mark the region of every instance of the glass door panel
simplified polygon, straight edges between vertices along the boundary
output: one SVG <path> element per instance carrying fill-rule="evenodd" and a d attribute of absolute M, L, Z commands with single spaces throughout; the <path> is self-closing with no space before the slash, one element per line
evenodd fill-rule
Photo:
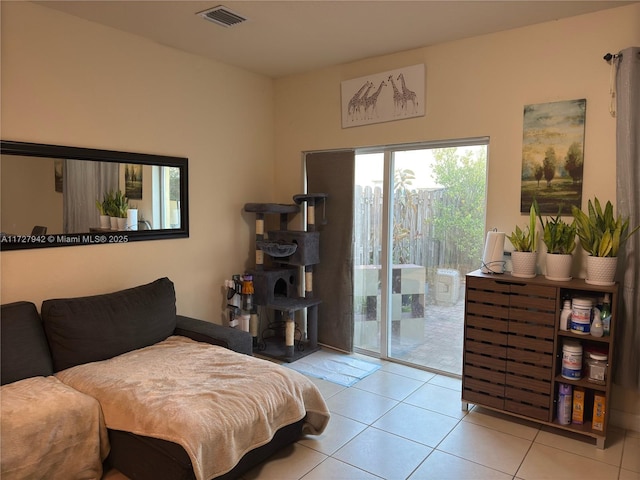
<path fill-rule="evenodd" d="M 354 193 L 354 338 L 354 348 L 382 355 L 381 346 L 382 331 L 380 322 L 387 316 L 383 314 L 381 265 L 382 267 L 383 207 L 384 152 L 356 155 L 356 183 Z"/>
<path fill-rule="evenodd" d="M 388 358 L 455 375 L 461 374 L 465 274 L 478 268 L 484 243 L 486 191 L 486 162 L 487 146 L 485 142 L 479 145 L 457 145 L 451 147 L 396 149 L 356 156 L 355 233 L 354 251 L 355 347 Z M 386 198 L 389 202 L 386 211 L 383 207 Z M 389 172 L 384 182 L 385 168 Z"/>

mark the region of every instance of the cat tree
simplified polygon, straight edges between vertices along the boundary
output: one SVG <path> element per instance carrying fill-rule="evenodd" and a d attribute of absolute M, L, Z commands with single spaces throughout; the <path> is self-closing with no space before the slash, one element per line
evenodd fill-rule
<path fill-rule="evenodd" d="M 263 355 L 282 360 L 292 362 L 319 349 L 317 339 L 318 307 L 321 301 L 313 296 L 313 278 L 314 266 L 319 264 L 319 241 L 320 233 L 316 230 L 315 211 L 318 202 L 326 202 L 327 194 L 321 193 L 293 195 L 294 204 L 246 203 L 243 210 L 255 214 L 255 268 L 252 272 L 254 288 L 254 304 L 265 308 L 275 314 L 273 320 L 268 322 L 259 334 L 257 349 Z M 303 231 L 288 230 L 289 215 L 298 214 L 302 203 L 306 203 L 306 224 Z M 269 231 L 265 237 L 265 215 L 280 215 L 280 230 Z M 296 312 L 306 309 L 306 339 L 295 321 Z M 304 296 L 300 296 L 301 286 L 301 271 L 304 271 Z"/>

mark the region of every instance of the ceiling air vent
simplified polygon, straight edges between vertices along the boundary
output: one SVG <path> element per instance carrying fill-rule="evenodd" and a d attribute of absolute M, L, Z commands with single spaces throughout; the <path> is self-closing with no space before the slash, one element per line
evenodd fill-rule
<path fill-rule="evenodd" d="M 244 22 L 248 19 L 221 5 L 198 13 L 198 15 L 212 22 L 225 27 L 235 26 L 236 25 Z"/>

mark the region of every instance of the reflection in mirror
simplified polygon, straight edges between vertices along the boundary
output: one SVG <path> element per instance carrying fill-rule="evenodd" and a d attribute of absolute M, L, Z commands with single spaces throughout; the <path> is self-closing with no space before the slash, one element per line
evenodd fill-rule
<path fill-rule="evenodd" d="M 151 239 L 188 237 L 187 182 L 187 159 L 185 158 L 3 141 L 0 163 L 0 190 L 1 194 L 0 223 L 2 250 Z"/>

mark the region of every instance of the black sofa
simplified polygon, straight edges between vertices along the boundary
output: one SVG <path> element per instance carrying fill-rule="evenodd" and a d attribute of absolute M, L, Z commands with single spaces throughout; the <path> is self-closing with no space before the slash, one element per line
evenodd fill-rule
<path fill-rule="evenodd" d="M 252 339 L 248 333 L 176 314 L 174 285 L 169 279 L 163 278 L 149 284 L 113 293 L 88 297 L 47 300 L 43 302 L 40 317 L 33 302 L 19 302 L 2 305 L 1 318 L 1 385 L 36 376 L 47 376 L 76 365 L 108 359 L 126 352 L 152 345 L 172 335 L 180 335 L 198 341 L 222 346 L 247 355 L 252 354 Z M 110 452 L 104 463 L 105 470 L 115 468 L 131 479 L 196 479 L 188 453 L 178 444 L 156 438 L 142 436 L 119 430 L 109 430 Z M 278 429 L 270 442 L 246 453 L 232 470 L 217 478 L 231 479 L 238 477 L 283 447 L 297 440 L 302 435 L 304 419 Z"/>

